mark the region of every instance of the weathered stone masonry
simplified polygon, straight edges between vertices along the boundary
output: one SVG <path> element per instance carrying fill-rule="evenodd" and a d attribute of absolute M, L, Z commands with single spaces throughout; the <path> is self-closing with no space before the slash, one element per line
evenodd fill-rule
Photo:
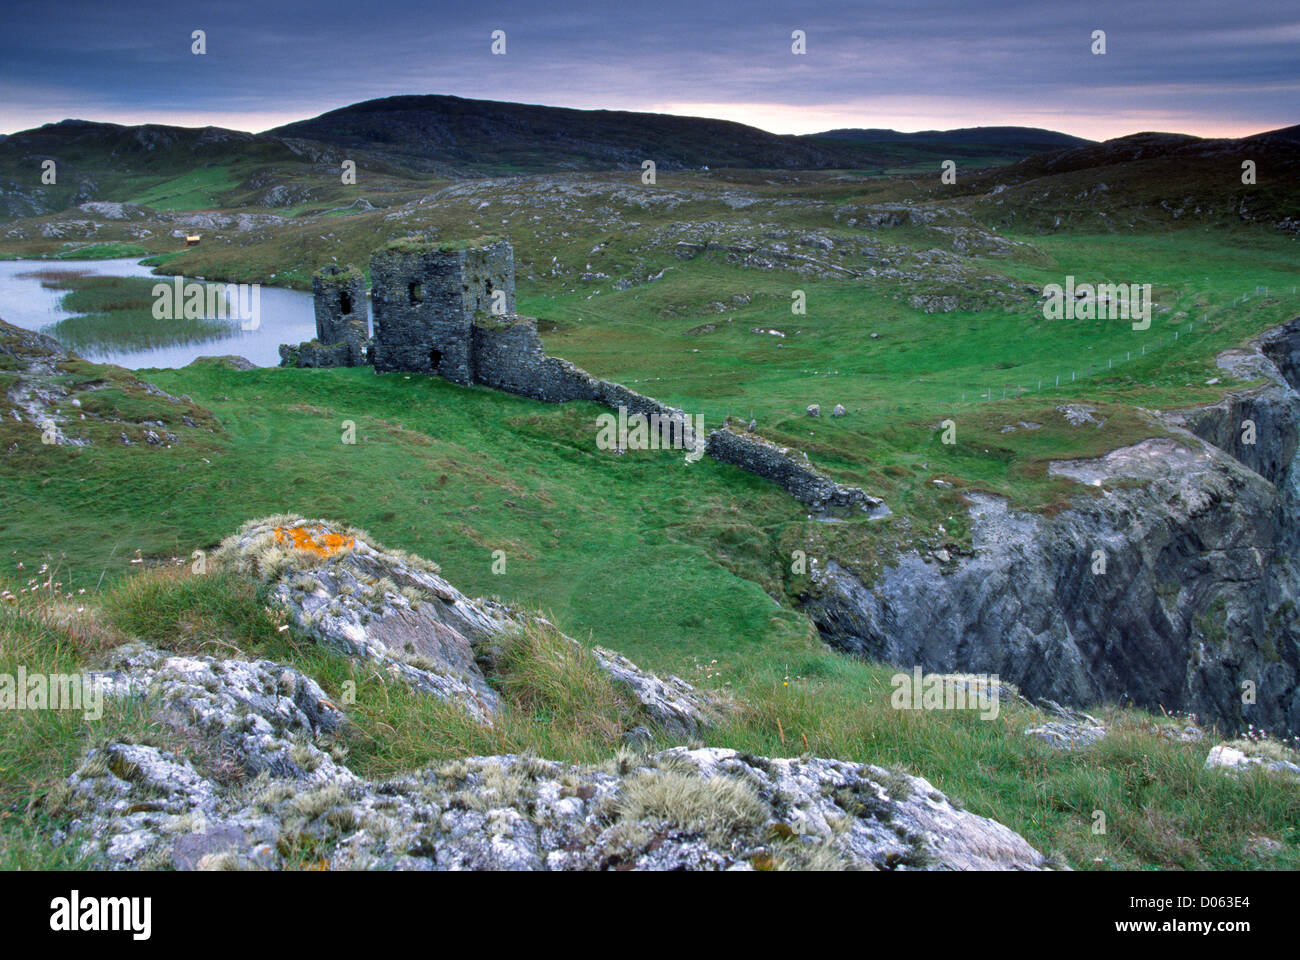
<path fill-rule="evenodd" d="M 313 285 L 316 339 L 294 346 L 280 345 L 281 365 L 306 367 L 361 366 L 367 362 L 368 341 L 365 278 L 353 265 L 343 268 L 330 264 L 313 275 Z"/>
<path fill-rule="evenodd" d="M 741 434 L 725 428 L 711 432 L 706 452 L 717 460 L 734 465 L 768 479 L 817 512 L 832 513 L 854 513 L 866 510 L 873 516 L 886 515 L 889 511 L 882 500 L 868 495 L 859 488 L 841 486 L 817 471 L 804 454 L 781 448 L 762 438 L 749 434 Z"/>
<path fill-rule="evenodd" d="M 472 327 L 476 318 L 514 315 L 515 302 L 513 250 L 505 241 L 491 241 L 459 248 L 414 238 L 393 241 L 371 255 L 372 304 L 374 323 L 373 363 L 377 372 L 403 371 L 437 374 L 460 384 L 477 383 Z"/>
<path fill-rule="evenodd" d="M 413 372 L 438 375 L 462 384 L 477 384 L 546 402 L 584 400 L 642 415 L 674 421 L 689 447 L 697 443 L 687 414 L 612 382 L 598 379 L 566 360 L 546 356 L 534 319 L 516 315 L 513 252 L 509 243 L 491 238 L 457 245 L 405 237 L 375 251 L 370 262 L 374 332 L 369 353 L 376 372 Z M 769 480 L 818 513 L 888 513 L 884 503 L 859 489 L 841 486 L 818 472 L 805 456 L 779 447 L 753 434 L 738 434 L 724 427 L 708 435 L 705 453 Z M 316 286 L 318 338 L 322 341 L 343 331 L 350 359 L 355 328 L 339 308 L 339 291 L 344 289 L 359 302 L 365 288 L 355 285 L 360 272 L 327 267 Z M 321 358 L 304 343 L 294 355 L 297 366 L 325 366 L 340 350 Z"/>

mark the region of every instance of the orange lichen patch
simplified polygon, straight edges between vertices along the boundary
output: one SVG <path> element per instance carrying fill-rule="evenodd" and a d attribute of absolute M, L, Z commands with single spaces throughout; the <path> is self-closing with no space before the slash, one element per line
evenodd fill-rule
<path fill-rule="evenodd" d="M 286 528 L 278 527 L 273 529 L 277 544 L 290 545 L 296 549 L 324 559 L 354 548 L 355 538 L 335 533 L 322 525 L 312 525 Z"/>

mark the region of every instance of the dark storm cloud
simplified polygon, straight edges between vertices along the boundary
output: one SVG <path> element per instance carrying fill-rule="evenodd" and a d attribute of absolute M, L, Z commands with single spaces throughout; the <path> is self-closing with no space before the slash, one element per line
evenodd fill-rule
<path fill-rule="evenodd" d="M 1098 137 L 1154 128 L 1203 133 L 1243 133 L 1296 122 L 1300 90 L 1294 68 L 1300 46 L 1300 0 L 1254 7 L 1240 2 L 1037 3 L 1019 2 L 748 3 L 684 0 L 649 3 L 545 3 L 247 2 L 163 4 L 10 4 L 0 50 L 0 129 L 13 130 L 69 116 L 130 122 L 216 123 L 255 130 L 374 96 L 433 92 L 526 102 L 719 115 L 782 131 L 801 132 L 847 125 L 915 128 L 1000 123 L 1030 123 Z M 1094 57 L 1089 49 L 1092 30 L 1106 30 L 1108 54 Z M 795 28 L 807 31 L 807 56 L 793 56 L 790 35 Z M 506 30 L 507 56 L 490 55 L 490 33 Z M 192 56 L 190 34 L 206 30 L 208 55 Z"/>

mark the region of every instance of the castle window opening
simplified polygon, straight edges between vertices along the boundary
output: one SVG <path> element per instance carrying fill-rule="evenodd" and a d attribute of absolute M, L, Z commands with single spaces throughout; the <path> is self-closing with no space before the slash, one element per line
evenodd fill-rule
<path fill-rule="evenodd" d="M 418 303 L 423 302 L 424 296 L 422 283 L 414 282 L 409 285 L 409 297 L 411 303 Z"/>
<path fill-rule="evenodd" d="M 340 312 L 344 314 L 348 314 L 352 312 L 353 308 L 351 296 L 347 291 L 342 291 L 340 294 Z"/>
<path fill-rule="evenodd" d="M 442 353 L 436 348 L 430 350 L 430 367 L 436 372 L 440 366 L 442 359 Z"/>

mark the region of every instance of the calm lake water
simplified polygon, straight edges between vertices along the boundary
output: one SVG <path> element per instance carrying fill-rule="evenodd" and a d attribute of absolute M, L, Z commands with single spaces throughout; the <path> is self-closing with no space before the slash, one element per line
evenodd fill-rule
<path fill-rule="evenodd" d="M 116 364 L 129 369 L 183 367 L 199 356 L 239 355 L 259 366 L 277 366 L 279 362 L 278 346 L 283 343 L 295 344 L 314 338 L 315 330 L 312 296 L 308 293 L 263 285 L 260 290 L 260 324 L 257 330 L 233 329 L 230 334 L 203 341 L 158 348 L 136 349 L 101 348 L 78 351 L 89 360 Z M 16 326 L 38 332 L 72 315 L 58 306 L 66 291 L 45 289 L 39 279 L 19 275 L 36 271 L 65 270 L 100 275 L 130 277 L 155 277 L 150 267 L 140 265 L 135 258 L 96 261 L 46 260 L 22 260 L 0 261 L 0 317 Z M 156 277 L 161 282 L 173 282 L 171 277 Z"/>

